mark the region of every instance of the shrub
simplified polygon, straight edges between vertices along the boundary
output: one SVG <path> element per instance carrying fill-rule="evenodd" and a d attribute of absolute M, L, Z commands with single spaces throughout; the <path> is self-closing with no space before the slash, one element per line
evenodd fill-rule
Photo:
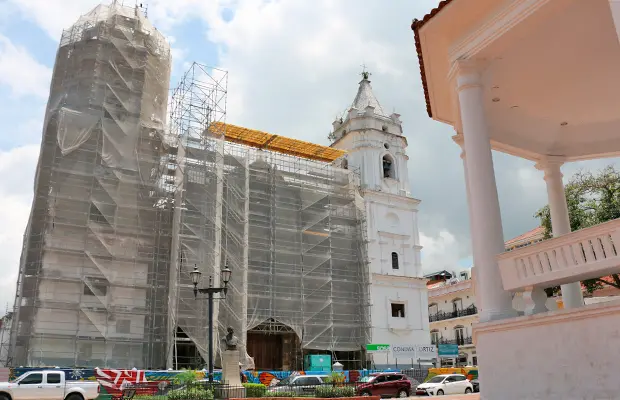
<path fill-rule="evenodd" d="M 319 386 L 316 390 L 316 397 L 323 398 L 332 398 L 351 397 L 355 396 L 355 388 L 351 386 Z"/>
<path fill-rule="evenodd" d="M 174 383 L 179 384 L 191 384 L 197 381 L 198 377 L 196 372 L 191 370 L 186 370 L 174 376 L 173 381 Z"/>
<path fill-rule="evenodd" d="M 246 397 L 251 398 L 255 398 L 264 397 L 267 390 L 266 386 L 262 384 L 252 383 L 244 383 L 243 386 L 245 388 L 246 392 Z"/>
<path fill-rule="evenodd" d="M 287 397 L 294 398 L 299 397 L 295 392 L 289 391 L 291 392 L 270 392 L 268 396 L 269 397 L 278 398 Z"/>
<path fill-rule="evenodd" d="M 322 380 L 326 383 L 344 383 L 346 379 L 345 374 L 341 372 L 340 372 L 332 371 L 329 376 L 326 377 Z"/>
<path fill-rule="evenodd" d="M 201 388 L 188 388 L 183 390 L 174 390 L 169 392 L 167 396 L 167 400 L 213 400 L 214 398 L 212 391 Z"/>

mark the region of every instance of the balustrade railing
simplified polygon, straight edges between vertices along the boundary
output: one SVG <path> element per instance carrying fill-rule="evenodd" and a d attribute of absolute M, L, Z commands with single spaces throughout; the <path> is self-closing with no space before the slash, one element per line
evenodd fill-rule
<path fill-rule="evenodd" d="M 442 338 L 437 339 L 433 339 L 431 340 L 431 344 L 435 345 L 444 344 L 455 344 L 461 346 L 474 344 L 473 343 L 472 337 L 462 337 L 454 339 L 446 339 L 442 337 Z"/>
<path fill-rule="evenodd" d="M 473 305 L 465 309 L 448 312 L 441 311 L 434 314 L 429 315 L 429 322 L 435 322 L 449 319 L 462 317 L 477 314 L 477 306 Z"/>
<path fill-rule="evenodd" d="M 620 271 L 620 219 L 611 221 L 555 238 L 547 240 L 519 249 L 503 253 L 498 256 L 498 262 L 504 289 L 510 291 L 525 290 L 534 287 L 544 288 L 606 276 Z"/>

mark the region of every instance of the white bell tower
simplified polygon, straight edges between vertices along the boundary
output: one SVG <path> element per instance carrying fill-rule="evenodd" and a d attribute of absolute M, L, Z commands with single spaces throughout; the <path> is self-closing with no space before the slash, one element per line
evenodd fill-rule
<path fill-rule="evenodd" d="M 407 140 L 403 135 L 402 124 L 399 114 L 385 112 L 374 95 L 369 81 L 370 73 L 363 71 L 357 94 L 345 117 L 333 121 L 333 131 L 330 135 L 332 147 L 348 151 L 342 162 L 345 167 L 359 169 L 363 196 L 365 200 L 368 230 L 371 285 L 370 292 L 371 299 L 372 343 L 396 345 L 429 345 L 430 341 L 426 281 L 422 276 L 419 234 L 417 225 L 419 200 L 412 198 L 407 165 L 408 158 L 406 154 Z M 372 358 L 377 368 L 396 364 L 392 354 L 375 353 Z M 411 365 L 419 360 L 398 358 L 398 365 Z"/>

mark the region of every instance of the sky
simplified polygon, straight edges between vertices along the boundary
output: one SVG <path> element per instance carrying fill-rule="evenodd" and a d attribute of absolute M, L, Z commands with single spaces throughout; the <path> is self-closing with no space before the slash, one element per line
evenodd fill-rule
<path fill-rule="evenodd" d="M 452 127 L 430 120 L 426 112 L 411 24 L 412 18 L 420 18 L 437 5 L 438 0 L 313 0 L 150 0 L 148 4 L 148 17 L 171 43 L 173 59 L 172 86 L 193 61 L 228 71 L 227 122 L 326 145 L 332 121 L 349 107 L 356 93 L 363 63 L 370 72 L 374 91 L 385 110 L 400 112 L 407 141 L 412 194 L 422 201 L 419 214 L 424 271 L 457 270 L 471 266 L 471 246 L 460 147 L 451 141 Z M 54 60 L 61 32 L 100 2 L 95 0 L 0 0 L 0 275 L 0 316 L 13 301 L 23 234 L 31 206 L 34 174 L 39 152 L 42 125 Z M 542 175 L 531 162 L 503 154 L 493 153 L 506 240 L 537 226 L 538 222 L 532 215 L 546 203 L 546 190 Z M 616 159 L 567 164 L 563 169 L 566 179 L 580 169 L 598 170 Z M 125 5 L 133 5 L 135 0 L 125 0 Z"/>

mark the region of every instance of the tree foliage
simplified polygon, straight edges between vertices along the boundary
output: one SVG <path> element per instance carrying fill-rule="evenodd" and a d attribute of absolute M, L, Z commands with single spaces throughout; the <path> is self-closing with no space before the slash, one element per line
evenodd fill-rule
<path fill-rule="evenodd" d="M 581 171 L 574 175 L 565 187 L 567 203 L 569 213 L 571 230 L 575 231 L 615 219 L 620 218 L 620 173 L 612 164 L 595 174 L 588 171 Z M 611 280 L 599 278 L 588 280 L 582 282 L 587 292 L 591 293 L 607 285 L 620 289 L 620 278 L 616 273 Z M 544 239 L 552 238 L 552 230 L 549 205 L 547 205 L 536 212 L 535 217 L 539 218 L 544 229 Z"/>

